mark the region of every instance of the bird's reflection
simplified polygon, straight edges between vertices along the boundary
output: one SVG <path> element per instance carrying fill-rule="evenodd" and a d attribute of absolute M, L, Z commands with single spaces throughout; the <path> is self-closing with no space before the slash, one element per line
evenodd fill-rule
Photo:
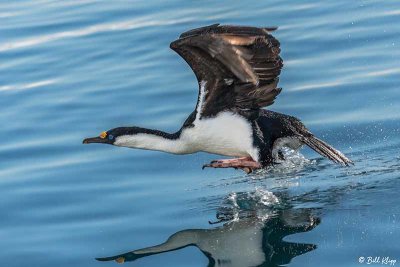
<path fill-rule="evenodd" d="M 208 266 L 236 266 L 240 267 L 253 266 L 279 266 L 287 264 L 295 257 L 316 249 L 316 245 L 283 241 L 285 237 L 292 234 L 310 231 L 318 225 L 320 221 L 312 209 L 296 209 L 288 207 L 277 210 L 272 209 L 260 216 L 259 210 L 253 208 L 258 206 L 253 197 L 250 201 L 243 201 L 239 202 L 247 206 L 246 212 L 238 217 L 238 210 L 242 211 L 236 202 L 230 207 L 225 206 L 217 212 L 217 222 L 223 225 L 209 229 L 189 229 L 180 231 L 170 236 L 166 242 L 155 246 L 135 250 L 127 253 L 105 258 L 97 258 L 101 261 L 109 261 L 114 260 L 120 263 L 136 260 L 140 258 L 184 248 L 188 246 L 195 246 L 200 249 L 209 260 Z"/>

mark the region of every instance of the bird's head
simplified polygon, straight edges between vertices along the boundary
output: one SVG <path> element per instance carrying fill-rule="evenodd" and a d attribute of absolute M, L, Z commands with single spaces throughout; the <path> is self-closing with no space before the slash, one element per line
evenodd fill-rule
<path fill-rule="evenodd" d="M 98 143 L 105 144 L 109 144 L 117 146 L 141 149 L 162 151 L 166 152 L 180 154 L 185 147 L 182 145 L 177 145 L 176 141 L 180 134 L 180 131 L 173 134 L 169 134 L 161 131 L 137 127 L 119 127 L 103 132 L 98 136 L 84 139 L 82 144 Z"/>
<path fill-rule="evenodd" d="M 106 131 L 101 132 L 99 136 L 94 137 L 86 138 L 83 140 L 83 144 L 99 143 L 106 144 L 114 144 L 116 137 L 113 133 L 113 128 L 112 130 Z"/>
<path fill-rule="evenodd" d="M 99 136 L 87 138 L 83 140 L 83 144 L 99 143 L 104 144 L 109 144 L 119 146 L 140 147 L 140 143 L 143 141 L 140 137 L 144 135 L 148 135 L 154 131 L 143 128 L 137 127 L 119 127 L 117 128 L 111 129 L 107 131 L 102 132 Z"/>

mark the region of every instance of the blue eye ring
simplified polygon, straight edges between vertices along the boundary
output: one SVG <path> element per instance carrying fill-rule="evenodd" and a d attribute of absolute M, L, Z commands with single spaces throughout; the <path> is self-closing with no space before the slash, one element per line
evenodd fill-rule
<path fill-rule="evenodd" d="M 114 139 L 114 136 L 112 135 L 108 135 L 108 139 L 110 140 Z"/>

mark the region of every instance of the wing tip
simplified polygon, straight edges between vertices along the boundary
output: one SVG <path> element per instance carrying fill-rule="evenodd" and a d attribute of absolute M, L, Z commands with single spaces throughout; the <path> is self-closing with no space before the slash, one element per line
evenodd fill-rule
<path fill-rule="evenodd" d="M 196 28 L 183 32 L 179 37 L 180 39 L 199 34 L 206 32 L 212 29 L 220 26 L 220 24 L 218 23 L 214 23 L 216 24 L 213 24 Z"/>
<path fill-rule="evenodd" d="M 179 39 L 177 40 L 176 40 L 170 43 L 170 47 L 173 51 L 174 50 L 178 47 L 178 43 Z"/>
<path fill-rule="evenodd" d="M 230 25 L 222 25 L 218 23 L 213 24 L 196 28 L 183 32 L 179 37 L 180 39 L 190 37 L 196 35 L 210 33 L 208 32 L 215 33 L 228 33 L 250 35 L 256 35 L 269 34 L 269 33 L 277 30 L 279 26 L 259 27 L 250 26 Z"/>
<path fill-rule="evenodd" d="M 264 29 L 262 30 L 266 31 L 266 33 L 272 32 L 278 30 L 278 26 L 272 26 L 268 27 L 263 27 L 260 29 Z"/>

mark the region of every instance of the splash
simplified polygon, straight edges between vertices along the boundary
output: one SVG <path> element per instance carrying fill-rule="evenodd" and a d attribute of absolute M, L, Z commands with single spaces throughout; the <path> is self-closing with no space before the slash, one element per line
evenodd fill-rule
<path fill-rule="evenodd" d="M 260 188 L 256 188 L 255 192 L 252 194 L 250 194 L 250 198 L 251 197 L 261 204 L 265 205 L 266 206 L 272 206 L 279 203 L 279 199 L 271 192 Z"/>
<path fill-rule="evenodd" d="M 284 147 L 282 150 L 285 160 L 278 161 L 277 164 L 270 166 L 265 169 L 258 170 L 251 175 L 251 179 L 263 179 L 267 177 L 271 179 L 271 176 L 278 175 L 279 177 L 283 174 L 287 175 L 288 174 L 295 173 L 304 170 L 304 168 L 315 164 L 317 160 L 310 160 L 304 157 L 299 151 L 293 150 L 289 148 Z"/>
<path fill-rule="evenodd" d="M 271 192 L 267 190 L 261 188 L 257 188 L 251 192 L 241 192 L 237 193 L 235 192 L 229 194 L 223 201 L 222 205 L 217 212 L 217 216 L 218 222 L 225 221 L 237 221 L 242 218 L 255 217 L 263 221 L 275 215 L 275 211 L 272 210 L 275 206 L 280 204 L 278 197 Z"/>

